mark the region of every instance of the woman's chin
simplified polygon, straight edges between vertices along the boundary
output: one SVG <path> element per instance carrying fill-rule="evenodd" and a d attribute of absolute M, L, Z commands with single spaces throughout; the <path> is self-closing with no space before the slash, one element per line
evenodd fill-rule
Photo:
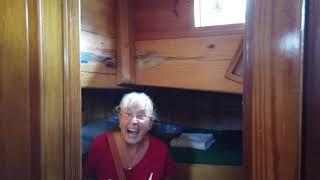
<path fill-rule="evenodd" d="M 142 138 L 137 134 L 137 135 L 126 134 L 125 139 L 125 141 L 129 144 L 133 145 L 139 143 L 140 142 Z"/>

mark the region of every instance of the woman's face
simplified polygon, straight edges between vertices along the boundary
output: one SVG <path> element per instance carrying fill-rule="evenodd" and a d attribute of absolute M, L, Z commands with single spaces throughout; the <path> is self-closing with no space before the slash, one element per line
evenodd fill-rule
<path fill-rule="evenodd" d="M 121 133 L 125 141 L 129 144 L 133 145 L 138 143 L 142 141 L 152 126 L 152 122 L 151 118 L 146 116 L 146 111 L 138 108 L 125 108 L 121 110 L 120 115 L 120 125 Z"/>

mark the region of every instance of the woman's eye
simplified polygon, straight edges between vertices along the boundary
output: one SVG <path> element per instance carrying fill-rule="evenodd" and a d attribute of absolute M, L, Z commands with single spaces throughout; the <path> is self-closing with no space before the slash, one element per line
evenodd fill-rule
<path fill-rule="evenodd" d="M 126 112 L 128 113 L 125 113 L 127 117 L 132 117 L 132 113 Z"/>
<path fill-rule="evenodd" d="M 142 114 L 138 114 L 137 117 L 139 119 L 144 119 L 145 117 L 146 116 Z"/>

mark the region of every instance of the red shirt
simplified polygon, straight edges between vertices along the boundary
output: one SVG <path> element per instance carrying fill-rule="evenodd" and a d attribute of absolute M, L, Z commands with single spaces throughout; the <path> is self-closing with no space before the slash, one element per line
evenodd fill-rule
<path fill-rule="evenodd" d="M 127 180 L 148 180 L 152 172 L 152 180 L 160 180 L 172 176 L 175 168 L 175 164 L 167 147 L 167 145 L 162 142 L 154 137 L 149 136 L 149 145 L 148 149 L 146 153 L 140 162 L 130 170 L 123 170 Z M 97 137 L 94 142 L 90 149 L 87 161 L 85 166 L 84 173 L 86 177 L 95 177 L 101 180 L 106 180 L 110 179 L 114 180 L 118 180 L 118 176 L 116 172 L 116 167 L 114 163 L 106 133 Z"/>

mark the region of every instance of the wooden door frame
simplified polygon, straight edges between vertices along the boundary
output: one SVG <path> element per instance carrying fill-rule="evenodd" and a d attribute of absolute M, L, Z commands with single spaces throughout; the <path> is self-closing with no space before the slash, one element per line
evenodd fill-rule
<path fill-rule="evenodd" d="M 301 21 L 304 18 L 302 13 L 304 0 L 294 0 L 295 4 L 290 0 L 280 0 L 276 1 L 264 0 L 257 1 L 249 0 L 247 7 L 247 19 L 244 48 L 245 66 L 244 97 L 244 151 L 245 157 L 244 162 L 246 171 L 249 179 L 298 179 L 300 171 L 300 145 L 302 86 L 302 70 L 304 33 Z M 80 97 L 79 46 L 80 16 L 79 17 L 80 4 L 80 0 L 64 0 L 64 31 L 65 61 L 64 71 L 66 75 L 64 78 L 64 118 L 65 116 L 64 125 L 64 146 L 65 154 L 64 158 L 65 172 L 65 179 L 81 179 L 81 124 L 80 109 L 81 101 Z M 283 38 L 293 29 L 298 29 L 298 32 L 291 37 L 296 39 L 296 47 L 292 57 L 288 57 L 289 48 L 285 47 L 281 50 L 273 47 L 281 43 L 278 38 Z M 286 142 L 290 137 L 295 144 L 289 149 L 285 147 L 282 143 Z M 278 66 L 282 67 L 287 70 L 291 67 L 291 71 L 286 74 Z M 268 101 L 262 97 L 270 95 L 273 99 Z M 269 7 L 262 7 L 268 5 L 278 7 L 273 9 Z M 290 9 L 286 8 L 290 3 L 294 8 Z M 267 25 L 260 24 L 261 18 Z M 287 105 L 289 106 L 281 109 L 281 105 Z M 276 74 L 279 76 L 274 80 Z M 279 14 L 281 17 L 274 17 Z M 258 25 L 263 26 L 262 30 Z M 282 14 L 284 8 L 286 12 Z M 261 37 L 260 41 L 257 37 Z"/>
<path fill-rule="evenodd" d="M 260 179 L 269 180 L 298 180 L 300 176 L 300 156 L 302 109 L 302 81 L 304 46 L 304 0 L 247 0 L 247 9 L 244 54 L 245 59 L 244 100 L 243 112 L 244 150 L 245 159 L 244 163 L 247 174 L 249 180 L 256 180 Z"/>
<path fill-rule="evenodd" d="M 77 180 L 81 179 L 81 110 L 81 96 L 80 73 L 80 12 L 80 0 L 64 0 L 63 3 L 63 25 L 64 43 L 64 80 L 64 155 L 64 180 Z"/>

